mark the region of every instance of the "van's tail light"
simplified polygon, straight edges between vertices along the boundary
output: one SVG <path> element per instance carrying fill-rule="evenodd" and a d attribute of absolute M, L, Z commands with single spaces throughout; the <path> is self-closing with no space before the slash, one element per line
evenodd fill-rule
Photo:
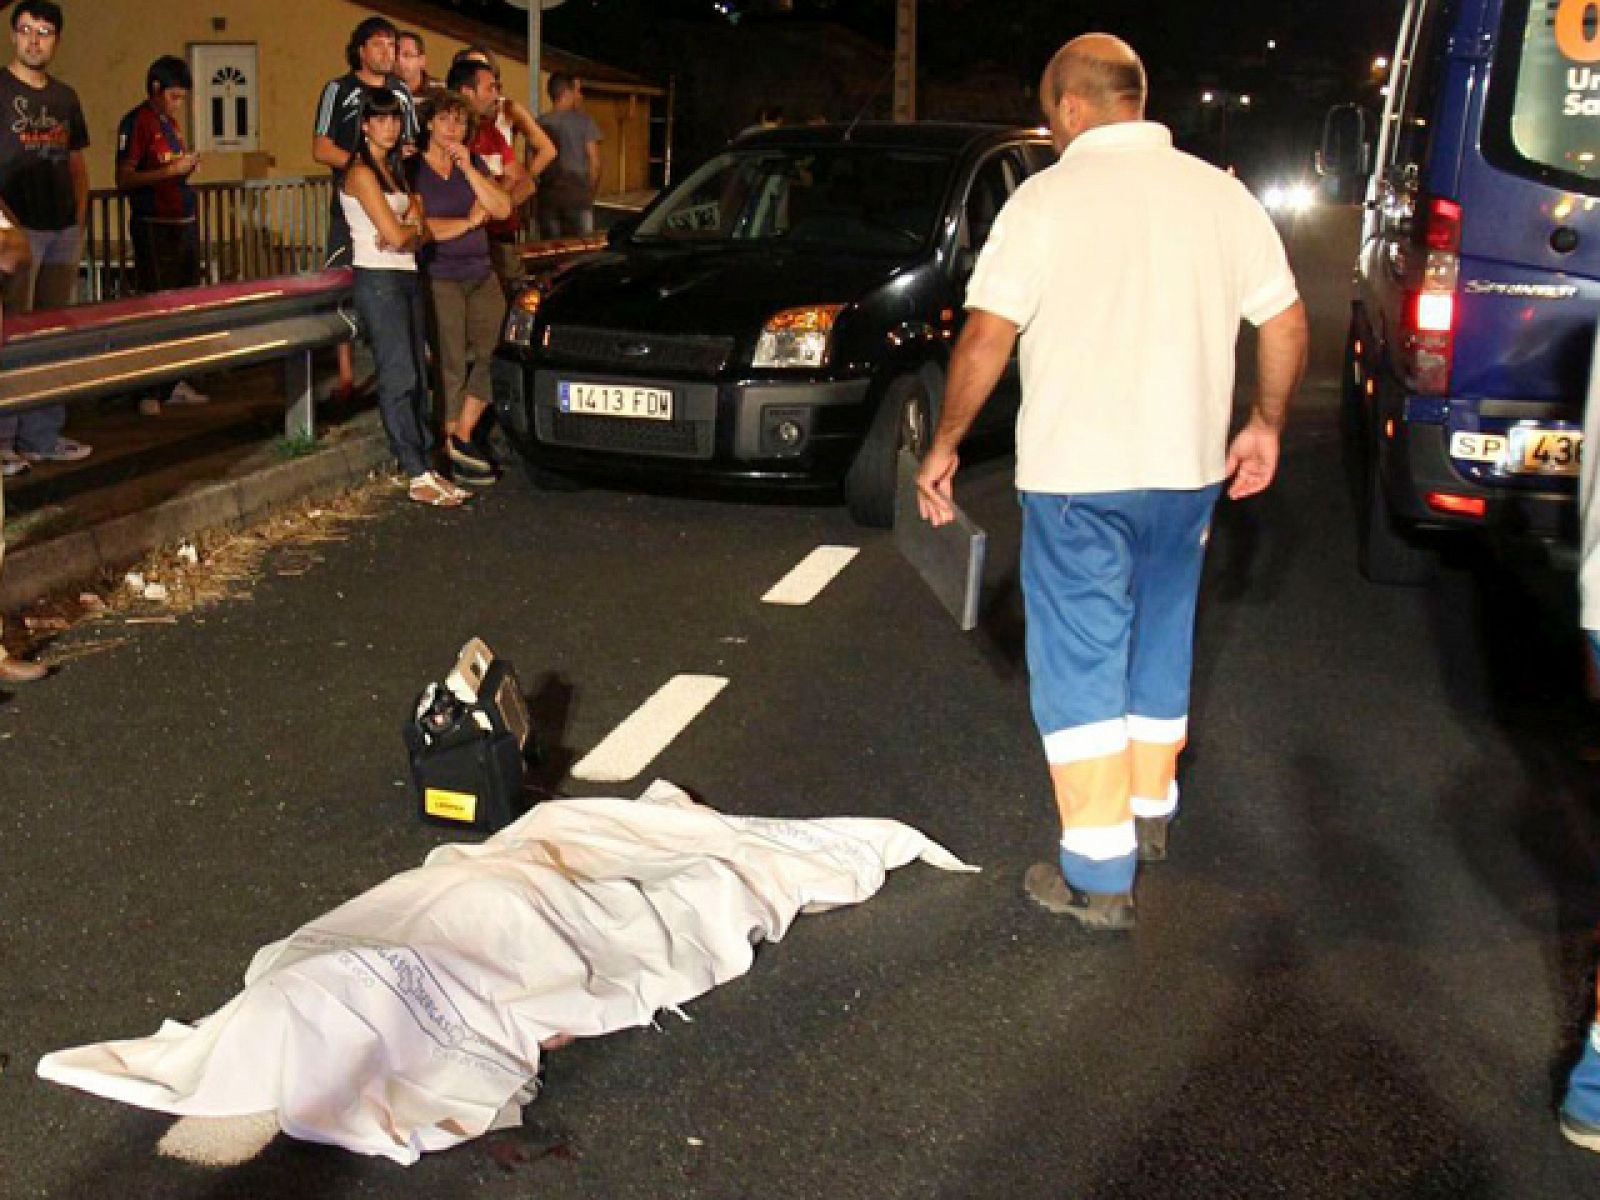
<path fill-rule="evenodd" d="M 1422 270 L 1407 293 L 1402 318 L 1400 345 L 1402 371 L 1411 389 L 1422 394 L 1447 393 L 1453 356 L 1462 218 L 1462 207 L 1458 202 L 1438 197 L 1422 197 L 1417 207 L 1421 219 L 1415 234 Z"/>

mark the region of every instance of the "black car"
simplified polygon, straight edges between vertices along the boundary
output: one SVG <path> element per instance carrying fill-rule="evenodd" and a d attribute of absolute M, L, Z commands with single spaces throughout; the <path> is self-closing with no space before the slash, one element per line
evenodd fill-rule
<path fill-rule="evenodd" d="M 893 522 L 897 450 L 922 452 L 937 416 L 952 339 L 961 324 L 963 291 L 975 258 L 1004 201 L 1025 177 L 1055 161 L 1049 141 L 1039 131 L 958 124 L 862 124 L 769 130 L 743 137 L 662 195 L 638 218 L 611 230 L 607 250 L 571 263 L 533 284 L 513 305 L 495 367 L 496 404 L 508 433 L 538 479 L 548 475 L 793 487 L 840 486 L 856 520 L 881 527 Z M 1015 411 L 1017 381 L 1014 366 L 987 414 L 991 425 L 1003 425 Z"/>

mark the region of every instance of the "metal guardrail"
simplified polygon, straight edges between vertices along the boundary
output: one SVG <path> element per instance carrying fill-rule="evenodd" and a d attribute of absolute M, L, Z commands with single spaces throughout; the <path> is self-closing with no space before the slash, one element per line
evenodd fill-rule
<path fill-rule="evenodd" d="M 352 313 L 352 271 L 343 269 L 211 285 L 21 315 L 6 319 L 0 353 L 0 415 L 49 404 L 141 391 L 197 374 L 278 360 L 285 363 L 286 429 L 290 436 L 315 436 L 312 352 L 352 338 L 358 329 Z M 605 246 L 605 235 L 523 243 L 519 248 L 530 272 L 539 273 Z M 274 261 L 240 258 L 241 263 Z"/>
<path fill-rule="evenodd" d="M 349 314 L 351 272 L 341 270 L 272 280 L 171 291 L 156 296 L 29 314 L 8 321 L 0 354 L 0 413 L 135 391 L 173 382 L 194 373 L 239 367 L 279 358 L 285 362 L 286 426 L 289 436 L 315 435 L 312 351 L 350 339 L 356 327 Z"/>

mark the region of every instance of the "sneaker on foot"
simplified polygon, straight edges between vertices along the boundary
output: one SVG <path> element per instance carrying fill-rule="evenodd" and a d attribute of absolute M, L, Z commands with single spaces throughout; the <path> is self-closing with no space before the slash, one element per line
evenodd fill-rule
<path fill-rule="evenodd" d="M 31 463 L 50 462 L 74 462 L 84 460 L 92 454 L 92 447 L 65 437 L 58 437 L 54 445 L 44 451 L 38 452 L 22 451 L 22 457 Z"/>
<path fill-rule="evenodd" d="M 26 472 L 30 469 L 30 463 L 24 458 L 13 450 L 0 450 L 0 475 L 7 478 L 19 475 Z"/>
<path fill-rule="evenodd" d="M 168 405 L 189 406 L 204 405 L 210 403 L 210 397 L 196 389 L 186 381 L 179 381 L 173 388 L 167 400 Z"/>
<path fill-rule="evenodd" d="M 1052 913 L 1070 916 L 1088 929 L 1120 932 L 1132 930 L 1136 922 L 1132 895 L 1126 894 L 1105 894 L 1081 892 L 1067 884 L 1056 864 L 1038 862 L 1027 870 L 1024 881 L 1026 892 L 1034 902 Z"/>
<path fill-rule="evenodd" d="M 451 477 L 455 482 L 471 487 L 487 487 L 496 484 L 501 477 L 501 471 L 494 470 L 481 471 L 469 468 L 460 464 L 452 464 L 451 471 Z"/>
<path fill-rule="evenodd" d="M 466 441 L 452 434 L 448 440 L 447 450 L 449 459 L 454 466 L 464 468 L 481 474 L 493 471 L 495 466 L 491 457 L 474 442 Z"/>
<path fill-rule="evenodd" d="M 1563 1110 L 1559 1116 L 1559 1125 L 1561 1133 L 1570 1143 L 1591 1151 L 1600 1152 L 1600 1125 L 1585 1121 L 1574 1116 Z"/>

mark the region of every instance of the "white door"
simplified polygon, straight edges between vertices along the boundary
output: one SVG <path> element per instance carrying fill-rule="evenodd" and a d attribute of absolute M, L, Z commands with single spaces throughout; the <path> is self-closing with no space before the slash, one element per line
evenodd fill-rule
<path fill-rule="evenodd" d="M 256 151 L 259 147 L 259 116 L 260 112 L 257 45 L 252 44 L 194 44 L 190 49 L 194 88 L 193 92 L 195 147 L 201 153 L 238 153 Z"/>

